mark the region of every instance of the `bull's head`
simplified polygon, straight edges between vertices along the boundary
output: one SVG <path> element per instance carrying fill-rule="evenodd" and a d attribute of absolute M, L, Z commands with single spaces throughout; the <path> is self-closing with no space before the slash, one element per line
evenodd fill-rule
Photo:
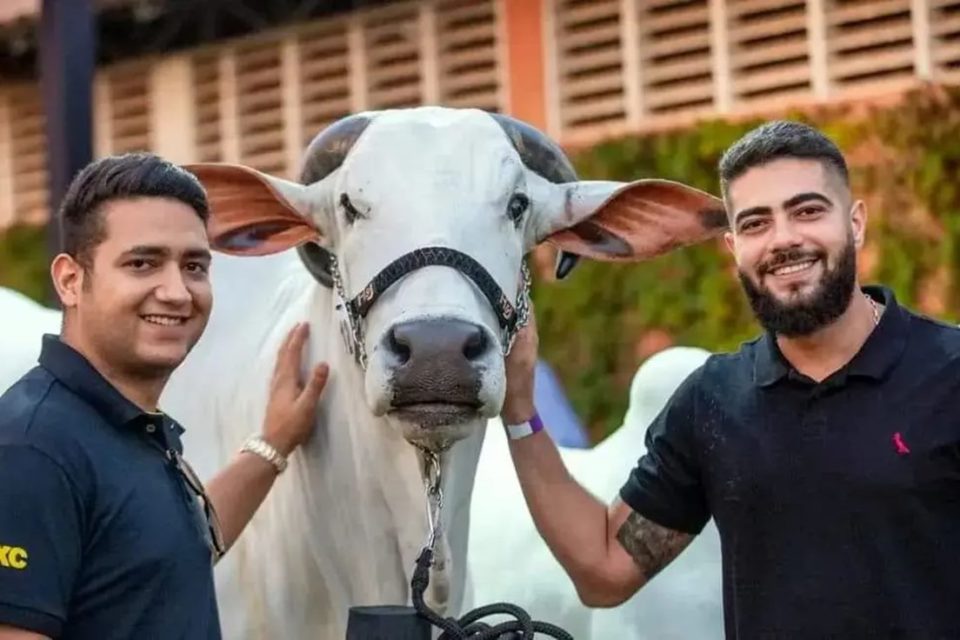
<path fill-rule="evenodd" d="M 545 240 L 561 249 L 558 271 L 568 271 L 578 256 L 608 261 L 639 261 L 711 237 L 724 229 L 727 221 L 720 200 L 679 183 L 647 179 L 632 183 L 580 181 L 560 148 L 537 130 L 510 117 L 477 111 L 424 107 L 414 109 L 358 114 L 334 123 L 316 137 L 307 150 L 299 185 L 240 166 L 209 164 L 188 166 L 207 187 L 211 205 L 210 242 L 216 250 L 235 255 L 261 255 L 297 248 L 306 267 L 322 285 L 335 286 L 346 345 L 365 369 L 366 399 L 373 412 L 396 423 L 410 442 L 438 446 L 458 440 L 499 412 L 505 390 L 504 353 L 517 326 L 518 307 L 523 306 L 523 255 Z"/>

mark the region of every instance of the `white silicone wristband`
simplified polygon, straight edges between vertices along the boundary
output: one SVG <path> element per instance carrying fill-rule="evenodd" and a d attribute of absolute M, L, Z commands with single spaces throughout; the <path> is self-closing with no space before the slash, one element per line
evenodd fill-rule
<path fill-rule="evenodd" d="M 530 436 L 544 429 L 544 427 L 539 415 L 535 414 L 529 421 L 513 425 L 505 424 L 505 429 L 508 436 L 511 440 L 519 440 Z"/>

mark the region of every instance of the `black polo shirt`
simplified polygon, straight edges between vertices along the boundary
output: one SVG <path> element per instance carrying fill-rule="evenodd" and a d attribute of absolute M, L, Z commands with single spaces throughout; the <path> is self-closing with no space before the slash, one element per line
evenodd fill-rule
<path fill-rule="evenodd" d="M 54 336 L 44 336 L 40 364 L 0 397 L 0 622 L 56 638 L 97 640 L 142 638 L 217 639 L 220 634 L 212 574 L 213 557 L 202 509 L 165 454 L 167 450 L 181 451 L 181 427 L 164 415 L 145 413 L 123 397 L 83 356 Z"/>
<path fill-rule="evenodd" d="M 643 516 L 666 527 L 697 534 L 712 515 L 721 536 L 726 637 L 732 639 L 908 638 L 915 639 L 960 639 L 960 339 L 960 329 L 920 316 L 898 305 L 890 289 L 869 287 L 864 290 L 887 306 L 879 324 L 850 363 L 819 384 L 791 369 L 769 333 L 743 346 L 737 353 L 713 355 L 682 384 L 648 431 L 645 453 L 620 492 L 625 502 Z"/>

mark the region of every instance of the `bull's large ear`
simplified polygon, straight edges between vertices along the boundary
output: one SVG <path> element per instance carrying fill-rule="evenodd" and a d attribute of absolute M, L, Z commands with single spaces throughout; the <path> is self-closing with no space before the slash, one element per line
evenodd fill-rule
<path fill-rule="evenodd" d="M 319 241 L 323 235 L 314 223 L 313 210 L 315 201 L 311 196 L 312 188 L 274 177 L 244 166 L 218 163 L 185 164 L 184 169 L 194 174 L 206 189 L 210 208 L 208 231 L 212 248 L 223 253 L 242 256 L 257 256 L 277 253 L 311 241 Z"/>
<path fill-rule="evenodd" d="M 728 227 L 727 216 L 721 200 L 707 193 L 677 182 L 655 179 L 648 179 L 629 183 L 596 181 L 584 181 L 552 186 L 544 240 L 565 252 L 597 260 L 627 262 L 646 260 L 680 247 L 695 244 L 721 235 Z"/>

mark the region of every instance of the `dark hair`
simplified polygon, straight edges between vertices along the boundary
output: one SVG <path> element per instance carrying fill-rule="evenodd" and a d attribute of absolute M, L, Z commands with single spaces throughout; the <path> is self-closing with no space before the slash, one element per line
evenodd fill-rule
<path fill-rule="evenodd" d="M 719 163 L 719 170 L 722 192 L 726 199 L 730 183 L 750 169 L 781 158 L 796 158 L 817 160 L 834 170 L 841 178 L 844 185 L 849 185 L 849 176 L 846 162 L 838 147 L 828 138 L 813 127 L 798 122 L 784 121 L 774 121 L 760 126 L 747 133 L 725 152 Z"/>
<path fill-rule="evenodd" d="M 90 163 L 75 176 L 62 201 L 58 214 L 61 233 L 61 249 L 89 269 L 92 251 L 105 239 L 106 230 L 101 210 L 103 204 L 112 200 L 139 197 L 162 197 L 175 199 L 191 207 L 205 224 L 209 214 L 206 192 L 194 175 L 155 154 L 138 152 L 105 157 Z"/>

